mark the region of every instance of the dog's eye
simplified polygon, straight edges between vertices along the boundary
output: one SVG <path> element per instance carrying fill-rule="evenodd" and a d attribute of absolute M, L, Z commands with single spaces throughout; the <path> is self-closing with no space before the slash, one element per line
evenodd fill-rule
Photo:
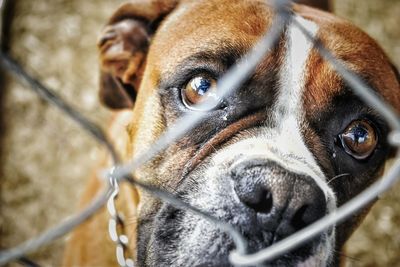
<path fill-rule="evenodd" d="M 347 127 L 339 136 L 343 147 L 346 152 L 353 157 L 360 160 L 365 159 L 372 154 L 377 144 L 377 135 L 372 125 L 368 121 L 364 120 L 356 120 L 351 122 Z"/>
<path fill-rule="evenodd" d="M 217 88 L 217 84 L 216 80 L 206 75 L 201 75 L 195 77 L 190 80 L 182 91 L 182 98 L 183 102 L 188 108 L 196 110 L 202 110 L 200 105 L 207 101 L 219 102 L 219 100 L 216 92 Z"/>

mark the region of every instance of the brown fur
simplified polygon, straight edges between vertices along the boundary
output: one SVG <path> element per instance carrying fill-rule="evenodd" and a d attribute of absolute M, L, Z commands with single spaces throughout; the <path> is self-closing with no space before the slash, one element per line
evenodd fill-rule
<path fill-rule="evenodd" d="M 217 51 L 227 43 L 239 51 L 248 51 L 270 25 L 274 17 L 272 10 L 258 7 L 266 1 L 240 1 L 226 0 L 201 2 L 191 1 L 145 1 L 137 0 L 120 7 L 108 22 L 112 26 L 129 18 L 138 20 L 138 30 L 143 30 L 139 45 L 114 51 L 108 50 L 116 41 L 112 38 L 100 39 L 102 78 L 107 80 L 110 76 L 114 76 L 122 83 L 118 85 L 105 83 L 101 89 L 103 98 L 110 99 L 109 95 L 120 94 L 125 100 L 130 94 L 123 91 L 133 89 L 138 92 L 136 99 L 132 98 L 120 106 L 119 98 L 111 99 L 108 104 L 117 108 L 132 107 L 134 102 L 133 113 L 122 113 L 118 115 L 111 130 L 112 139 L 118 142 L 117 146 L 124 160 L 128 160 L 145 151 L 161 134 L 167 127 L 161 115 L 161 105 L 155 89 L 161 77 L 168 77 L 181 62 L 177 59 L 188 57 L 204 49 L 201 43 L 207 43 L 209 51 Z M 294 10 L 300 15 L 317 23 L 321 33 L 319 37 L 325 45 L 357 72 L 356 66 L 362 65 L 366 76 L 374 87 L 381 88 L 380 93 L 391 100 L 393 105 L 400 107 L 400 95 L 392 89 L 398 87 L 394 73 L 388 66 L 387 59 L 380 56 L 382 52 L 372 39 L 354 28 L 350 24 L 324 12 L 294 4 Z M 79 227 L 68 242 L 63 266 L 111 266 L 116 264 L 115 255 L 115 247 L 109 239 L 107 228 L 108 216 L 104 209 Z M 338 75 L 334 73 L 329 65 L 314 51 L 308 62 L 310 69 L 307 85 L 308 90 L 304 98 L 304 105 L 308 114 L 317 112 L 327 106 L 331 98 L 340 90 L 342 82 Z M 130 251 L 135 252 L 135 226 L 140 215 L 151 211 L 151 203 L 144 193 L 126 185 L 122 185 L 122 191 L 118 200 L 119 209 L 132 224 L 125 229 L 130 237 Z M 233 125 L 213 138 L 193 160 L 193 166 L 216 145 L 223 143 L 225 137 L 233 134 L 254 120 Z M 82 200 L 83 207 L 101 191 L 102 185 L 94 175 L 89 183 Z M 278 54 L 267 57 L 259 67 L 255 75 L 262 69 L 271 68 L 270 62 L 280 61 Z M 152 166 L 145 166 L 136 172 L 138 177 L 152 177 Z M 176 158 L 171 160 L 174 164 L 183 166 L 187 164 L 185 157 L 177 153 Z M 145 47 L 144 37 L 163 41 L 153 42 L 150 48 Z M 355 47 L 351 45 L 352 41 L 345 40 L 338 36 L 343 36 L 357 42 L 359 46 Z M 186 5 L 199 5 L 193 13 Z M 164 186 L 168 181 L 151 181 Z M 194 147 L 180 153 L 193 153 Z M 167 21 L 160 21 L 172 11 Z M 360 63 L 359 58 L 368 58 Z M 122 41 L 129 36 L 123 34 Z M 166 165 L 165 172 L 170 171 Z M 103 45 L 108 42 L 107 48 Z M 218 26 L 218 31 L 213 30 Z M 154 30 L 158 28 L 154 36 Z"/>
<path fill-rule="evenodd" d="M 322 11 L 317 11 L 308 7 L 298 5 L 293 9 L 305 18 L 318 23 L 319 27 L 319 34 L 317 37 L 329 51 L 333 51 L 333 55 L 344 63 L 353 71 L 363 77 L 365 81 L 378 91 L 385 99 L 389 99 L 391 106 L 400 107 L 400 95 L 397 90 L 392 89 L 398 87 L 398 83 L 394 70 L 387 64 L 389 61 L 385 54 L 375 41 L 366 34 L 356 28 L 348 22 L 344 20 L 329 14 Z M 306 85 L 307 91 L 304 97 L 306 112 L 310 114 L 317 114 L 321 109 L 325 108 L 332 99 L 333 96 L 338 95 L 343 88 L 343 80 L 338 73 L 336 73 L 329 62 L 325 61 L 315 48 L 308 61 L 308 67 L 309 71 Z"/>
<path fill-rule="evenodd" d="M 91 218 L 77 228 L 69 239 L 64 253 L 63 266 L 113 266 L 116 264 L 115 251 L 115 247 L 108 235 L 102 233 L 108 233 L 108 223 L 109 215 L 107 211 L 103 208 Z M 131 219 L 136 217 L 136 208 L 140 199 L 136 189 L 126 184 L 121 184 L 121 191 L 117 201 L 117 206 L 118 210 L 125 218 L 128 226 L 125 233 L 129 236 L 130 240 L 135 240 L 136 236 L 135 231 L 136 228 L 135 221 Z M 132 113 L 128 111 L 123 111 L 113 118 L 112 126 L 109 131 L 109 135 L 112 140 L 115 140 L 114 145 L 118 151 L 128 151 L 127 144 L 129 143 L 126 128 L 132 117 Z M 80 202 L 81 209 L 86 206 L 104 189 L 104 185 L 94 173 L 90 178 Z M 110 165 L 109 158 L 100 165 L 103 168 Z M 130 250 L 135 252 L 135 242 L 130 243 Z M 125 205 L 125 203 L 130 203 L 130 205 Z"/>

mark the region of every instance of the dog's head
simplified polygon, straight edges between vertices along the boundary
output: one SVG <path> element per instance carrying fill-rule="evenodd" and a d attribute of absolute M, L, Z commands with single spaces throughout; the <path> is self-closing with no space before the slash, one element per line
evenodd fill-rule
<path fill-rule="evenodd" d="M 266 1 L 250 0 L 195 1 L 150 1 L 147 5 L 129 4 L 119 9 L 110 21 L 111 29 L 100 42 L 103 55 L 102 98 L 109 105 L 115 107 L 132 107 L 134 102 L 134 116 L 128 130 L 130 138 L 129 150 L 133 157 L 146 150 L 169 127 L 185 114 L 206 112 L 206 118 L 192 131 L 135 173 L 138 178 L 169 190 L 188 203 L 230 224 L 239 230 L 249 242 L 249 252 L 254 252 L 272 244 L 319 219 L 356 195 L 382 175 L 385 162 L 394 152 L 387 143 L 388 125 L 379 114 L 362 102 L 314 48 L 312 44 L 292 23 L 288 23 L 272 51 L 264 57 L 256 70 L 240 88 L 224 99 L 218 99 L 221 104 L 213 110 L 198 110 L 197 104 L 216 97 L 218 89 L 218 79 L 250 49 L 270 27 L 275 16 L 272 8 Z M 231 237 L 209 222 L 189 212 L 160 201 L 144 191 L 140 191 L 137 224 L 137 259 L 142 266 L 229 266 L 228 254 L 234 247 Z M 351 24 L 330 14 L 300 5 L 293 5 L 294 18 L 352 70 L 365 80 L 376 92 L 396 109 L 400 110 L 399 82 L 389 60 L 373 40 Z M 338 251 L 366 213 L 365 209 L 301 247 L 269 263 L 268 266 L 324 266 L 338 263 Z"/>

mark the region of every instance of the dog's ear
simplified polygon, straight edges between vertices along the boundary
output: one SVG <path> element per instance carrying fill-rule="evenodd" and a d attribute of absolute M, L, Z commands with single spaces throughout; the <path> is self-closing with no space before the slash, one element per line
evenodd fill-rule
<path fill-rule="evenodd" d="M 114 109 L 132 108 L 139 88 L 146 61 L 146 56 L 152 37 L 163 18 L 171 12 L 176 6 L 178 2 L 177 0 L 136 0 L 122 5 L 113 15 L 105 28 L 102 32 L 98 41 L 98 45 L 100 56 L 100 100 L 107 106 Z"/>

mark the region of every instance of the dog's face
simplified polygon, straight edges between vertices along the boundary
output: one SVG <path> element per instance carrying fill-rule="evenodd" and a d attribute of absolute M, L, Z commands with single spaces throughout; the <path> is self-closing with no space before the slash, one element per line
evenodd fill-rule
<path fill-rule="evenodd" d="M 385 162 L 393 152 L 386 141 L 389 128 L 379 114 L 362 102 L 312 46 L 311 42 L 292 24 L 288 24 L 274 48 L 262 61 L 253 74 L 240 88 L 224 99 L 218 99 L 221 104 L 213 110 L 198 110 L 196 104 L 217 97 L 218 85 L 217 80 L 250 49 L 271 25 L 275 15 L 265 1 L 196 1 L 183 1 L 163 20 L 152 38 L 134 109 L 134 117 L 129 128 L 131 157 L 135 156 L 146 150 L 163 132 L 185 114 L 206 112 L 207 117 L 192 131 L 135 173 L 137 177 L 173 192 L 180 198 L 203 211 L 229 223 L 241 232 L 249 244 L 249 252 L 254 252 L 273 244 L 319 219 L 356 195 L 382 175 Z M 140 191 L 137 227 L 137 261 L 144 266 L 229 266 L 228 256 L 234 245 L 231 237 L 209 222 L 189 212 L 160 201 L 144 191 Z M 295 19 L 321 41 L 338 58 L 370 84 L 382 97 L 396 108 L 400 108 L 399 84 L 394 71 L 385 55 L 374 41 L 352 25 L 329 14 L 302 6 L 294 5 Z M 303 246 L 267 264 L 269 266 L 329 266 L 338 264 L 338 251 L 366 213 L 364 209 L 343 223 L 325 232 Z"/>

